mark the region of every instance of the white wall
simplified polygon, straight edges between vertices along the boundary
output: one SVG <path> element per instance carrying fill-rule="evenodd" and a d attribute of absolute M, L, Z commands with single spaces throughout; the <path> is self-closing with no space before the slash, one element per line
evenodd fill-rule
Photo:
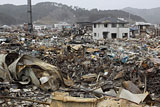
<path fill-rule="evenodd" d="M 123 27 L 121 29 L 121 26 L 120 28 L 118 24 L 117 27 L 113 28 L 112 25 L 113 24 L 108 24 L 108 27 L 104 27 L 104 24 L 96 24 L 96 28 L 95 29 L 93 24 L 93 39 L 103 39 L 103 32 L 110 32 L 108 34 L 108 38 L 112 38 L 111 35 L 113 33 L 117 33 L 117 38 L 122 38 L 122 34 L 124 33 L 128 33 L 128 38 L 129 36 L 129 28 Z M 96 35 L 98 36 L 94 36 L 94 33 L 98 34 Z"/>
<path fill-rule="evenodd" d="M 35 30 L 39 30 L 46 29 L 48 27 L 45 25 L 35 25 L 33 26 Z"/>

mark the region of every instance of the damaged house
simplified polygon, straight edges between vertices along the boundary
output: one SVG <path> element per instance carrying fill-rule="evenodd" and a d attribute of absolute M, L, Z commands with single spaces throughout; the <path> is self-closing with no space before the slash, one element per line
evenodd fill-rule
<path fill-rule="evenodd" d="M 152 27 L 152 24 L 143 22 L 136 22 L 136 25 L 138 29 L 138 33 L 141 35 L 150 35 L 152 30 L 151 31 Z"/>
<path fill-rule="evenodd" d="M 109 17 L 107 18 L 103 18 L 99 20 L 93 22 L 93 39 L 97 39 L 95 40 L 101 39 L 105 39 L 110 38 L 108 39 L 121 38 L 129 37 L 129 27 L 127 27 L 128 22 L 127 22 L 124 20 L 117 18 L 113 18 Z"/>

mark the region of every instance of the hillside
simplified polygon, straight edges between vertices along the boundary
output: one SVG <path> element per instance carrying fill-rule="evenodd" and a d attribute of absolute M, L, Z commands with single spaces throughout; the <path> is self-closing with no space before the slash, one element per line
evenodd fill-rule
<path fill-rule="evenodd" d="M 73 23 L 81 21 L 94 21 L 104 17 L 119 17 L 123 18 L 128 19 L 129 15 L 129 13 L 121 10 L 96 10 L 98 9 L 87 10 L 83 8 L 76 7 L 70 6 L 65 5 L 52 2 L 44 2 L 33 5 L 33 20 L 37 22 L 37 23 L 46 24 L 51 24 L 60 22 L 64 21 L 69 23 Z M 0 24 L 19 24 L 27 22 L 27 7 L 26 5 L 22 5 L 18 6 L 10 4 L 5 4 L 7 5 L 0 5 L 0 13 L 2 13 L 2 15 L 0 15 Z M 136 15 L 131 15 L 131 19 L 134 21 L 145 21 L 144 19 Z M 4 18 L 5 17 L 7 18 Z"/>
<path fill-rule="evenodd" d="M 3 13 L 0 13 L 0 25 L 4 25 L 5 24 L 9 25 L 12 24 L 16 24 L 16 19 L 14 19 L 14 18 Z"/>
<path fill-rule="evenodd" d="M 160 6 L 159 8 L 147 9 L 139 9 L 129 7 L 125 8 L 122 10 L 130 13 L 133 14 L 140 16 L 146 20 L 147 21 L 151 23 L 160 24 Z"/>

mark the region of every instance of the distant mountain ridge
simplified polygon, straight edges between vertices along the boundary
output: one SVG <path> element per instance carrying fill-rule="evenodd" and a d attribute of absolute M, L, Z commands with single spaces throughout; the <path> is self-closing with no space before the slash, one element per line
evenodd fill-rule
<path fill-rule="evenodd" d="M 146 20 L 148 22 L 155 24 L 160 24 L 160 7 L 156 8 L 148 9 L 140 9 L 128 7 L 123 9 L 122 10 L 130 13 L 136 15 L 140 16 Z"/>
<path fill-rule="evenodd" d="M 118 17 L 122 18 L 129 19 L 129 13 L 121 10 L 97 10 L 99 9 L 85 10 L 87 9 L 72 6 L 68 6 L 66 5 L 53 2 L 44 2 L 33 5 L 33 21 L 40 24 L 52 24 L 60 22 L 64 22 L 73 23 L 83 21 L 94 21 L 104 17 L 114 17 L 118 18 Z M 5 4 L 7 5 L 0 5 L 0 14 L 1 12 L 0 19 L 0 24 L 5 24 L 9 25 L 14 24 L 22 24 L 27 22 L 27 5 L 18 5 L 18 6 L 10 4 Z M 136 15 L 132 15 L 131 13 L 131 19 L 134 21 L 145 21 L 144 19 Z"/>

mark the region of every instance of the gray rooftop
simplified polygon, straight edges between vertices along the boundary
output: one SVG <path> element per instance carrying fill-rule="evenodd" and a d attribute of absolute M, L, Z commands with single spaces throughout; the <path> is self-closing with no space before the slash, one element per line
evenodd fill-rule
<path fill-rule="evenodd" d="M 116 18 L 110 17 L 106 17 L 104 18 L 103 18 L 93 22 L 94 23 L 124 23 L 124 24 L 129 22 Z"/>

